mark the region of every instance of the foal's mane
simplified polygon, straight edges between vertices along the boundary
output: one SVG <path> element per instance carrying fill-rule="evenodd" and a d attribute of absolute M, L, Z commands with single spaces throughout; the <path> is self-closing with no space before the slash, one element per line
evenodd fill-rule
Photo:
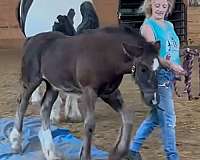
<path fill-rule="evenodd" d="M 82 32 L 83 34 L 86 33 L 86 34 L 100 31 L 107 33 L 114 33 L 118 34 L 118 33 L 120 34 L 121 33 L 133 36 L 136 39 L 142 43 L 145 43 L 146 42 L 144 38 L 140 35 L 142 34 L 139 34 L 138 30 L 137 30 L 134 28 L 126 24 L 121 24 L 118 26 L 108 26 L 101 28 L 93 29 L 89 29 Z"/>
<path fill-rule="evenodd" d="M 147 42 L 143 36 L 138 32 L 139 31 L 129 25 L 123 24 L 122 24 L 117 27 L 108 27 L 102 28 L 102 32 L 103 31 L 107 33 L 115 33 L 120 35 L 118 36 L 121 36 L 120 33 L 128 35 L 133 37 L 134 38 L 137 45 L 148 50 L 148 52 L 144 52 L 144 53 L 157 55 L 158 54 L 157 49 L 160 48 L 156 45 L 158 44 L 154 44 L 151 42 Z"/>
<path fill-rule="evenodd" d="M 147 42 L 145 40 L 141 34 L 139 34 L 138 30 L 137 30 L 129 25 L 125 24 L 121 24 L 118 26 L 106 27 L 102 28 L 102 32 L 103 31 L 107 33 L 121 33 L 125 34 L 124 33 L 132 36 L 136 39 L 142 43 L 143 43 Z"/>

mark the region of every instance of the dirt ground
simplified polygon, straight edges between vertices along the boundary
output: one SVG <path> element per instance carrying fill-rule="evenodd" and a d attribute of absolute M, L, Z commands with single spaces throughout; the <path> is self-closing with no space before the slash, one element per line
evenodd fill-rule
<path fill-rule="evenodd" d="M 182 160 L 200 160 L 200 100 L 187 101 L 187 97 L 179 98 L 175 96 L 175 101 L 177 117 L 177 144 L 180 154 Z M 21 55 L 19 47 L 11 48 L 2 47 L 0 46 L 0 118 L 5 117 L 14 117 L 17 103 L 17 97 L 19 93 L 19 83 L 20 59 Z M 120 116 L 111 109 L 104 103 L 98 100 L 96 108 L 96 120 L 97 124 L 95 137 L 94 138 L 94 143 L 100 148 L 109 151 L 111 148 L 117 136 L 118 131 L 120 123 Z M 133 134 L 135 133 L 136 129 L 145 116 L 148 112 L 149 108 L 144 105 L 141 101 L 139 91 L 137 87 L 132 80 L 130 76 L 125 76 L 123 82 L 120 87 L 124 97 L 126 103 L 131 109 L 135 111 L 134 122 Z M 153 133 L 144 144 L 141 152 L 143 156 L 144 160 L 164 160 L 164 154 L 160 140 L 159 129 L 156 129 Z M 69 128 L 76 136 L 80 137 L 83 131 L 82 128 L 82 123 L 72 124 L 67 124 L 63 122 L 59 125 Z M 198 73 L 197 68 L 194 74 L 193 85 L 193 89 L 195 95 L 198 91 Z M 26 115 L 33 115 L 38 114 L 39 106 L 30 106 Z M 183 84 L 179 84 L 179 86 L 183 86 Z"/>

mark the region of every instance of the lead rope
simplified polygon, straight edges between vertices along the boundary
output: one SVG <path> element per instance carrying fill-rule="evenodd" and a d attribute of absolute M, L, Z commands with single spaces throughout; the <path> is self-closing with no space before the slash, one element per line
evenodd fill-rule
<path fill-rule="evenodd" d="M 188 100 L 190 100 L 194 99 L 193 95 L 192 94 L 192 76 L 193 66 L 194 58 L 197 57 L 198 57 L 199 69 L 199 93 L 197 97 L 194 98 L 197 99 L 198 99 L 200 95 L 200 54 L 197 49 L 193 49 L 187 48 L 185 49 L 184 49 L 181 55 L 182 56 L 184 56 L 183 67 L 185 70 L 186 72 L 184 84 L 185 82 L 185 85 L 184 92 L 188 94 Z M 176 80 L 174 83 L 175 88 L 175 92 L 178 97 L 181 97 L 181 94 L 178 93 L 177 85 L 176 84 Z"/>

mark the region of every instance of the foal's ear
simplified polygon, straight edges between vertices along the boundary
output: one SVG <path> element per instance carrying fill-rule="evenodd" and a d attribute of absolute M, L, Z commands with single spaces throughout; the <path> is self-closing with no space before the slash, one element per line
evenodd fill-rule
<path fill-rule="evenodd" d="M 137 44 L 132 44 L 122 43 L 122 46 L 124 54 L 131 59 L 134 57 L 140 57 L 142 54 L 143 48 L 140 46 L 135 45 Z"/>

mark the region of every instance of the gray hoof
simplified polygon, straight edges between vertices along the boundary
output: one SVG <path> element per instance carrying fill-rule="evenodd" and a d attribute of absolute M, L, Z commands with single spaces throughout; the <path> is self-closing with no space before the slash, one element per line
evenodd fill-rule
<path fill-rule="evenodd" d="M 11 146 L 12 150 L 13 153 L 17 154 L 21 154 L 22 152 L 22 147 L 19 143 L 19 145 L 14 145 L 16 146 L 13 145 Z"/>

